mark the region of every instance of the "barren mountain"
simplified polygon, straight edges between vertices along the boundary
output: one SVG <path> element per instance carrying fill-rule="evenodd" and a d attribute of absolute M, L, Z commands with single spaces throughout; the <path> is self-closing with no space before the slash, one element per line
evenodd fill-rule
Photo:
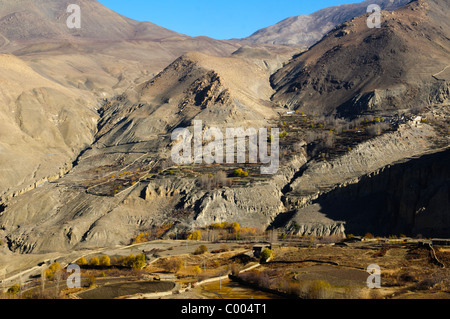
<path fill-rule="evenodd" d="M 66 0 L 59 1 L 49 0 L 4 0 L 0 6 L 0 33 L 5 45 L 15 41 L 20 45 L 35 43 L 42 43 L 44 39 L 50 42 L 60 42 L 64 41 L 79 42 L 93 40 L 102 42 L 128 40 L 156 40 L 173 37 L 181 37 L 188 38 L 177 33 L 163 28 L 149 22 L 138 22 L 120 15 L 104 6 L 95 0 L 81 0 L 76 3 L 81 8 L 81 19 L 82 27 L 70 29 L 66 22 L 72 12 L 66 12 L 69 6 L 74 1 Z"/>
<path fill-rule="evenodd" d="M 245 127 L 263 127 L 268 125 L 279 116 L 269 99 L 273 92 L 269 80 L 269 69 L 239 57 L 215 57 L 197 53 L 189 53 L 176 60 L 153 79 L 131 88 L 118 97 L 107 102 L 100 110 L 101 119 L 96 136 L 96 142 L 79 157 L 75 166 L 66 176 L 23 194 L 20 198 L 9 200 L 1 223 L 8 231 L 12 249 L 24 252 L 45 251 L 52 247 L 59 249 L 74 247 L 105 245 L 127 241 L 131 234 L 141 229 L 171 222 L 183 222 L 184 227 L 195 224 L 190 214 L 176 218 L 177 205 L 194 200 L 205 192 L 195 184 L 200 172 L 194 172 L 194 178 L 183 178 L 177 177 L 160 180 L 158 172 L 171 166 L 170 153 L 172 142 L 169 136 L 175 127 L 190 127 L 193 120 L 203 120 L 205 125 L 222 128 L 240 126 Z M 257 208 L 250 217 L 245 215 L 246 208 L 235 209 L 237 214 L 242 210 L 242 218 L 255 223 L 268 224 L 266 212 Z M 256 187 L 240 195 L 242 201 L 250 194 L 259 194 L 263 188 Z M 124 226 L 112 231 L 111 224 L 120 223 Z M 266 51 L 265 58 L 269 65 L 271 53 Z M 11 226 L 21 224 L 21 228 L 13 232 Z M 279 207 L 280 203 L 277 198 L 272 205 Z M 186 209 L 191 211 L 190 204 L 186 203 Z M 276 189 L 263 187 L 271 192 Z M 51 235 L 43 235 L 51 229 Z"/>
<path fill-rule="evenodd" d="M 360 3 L 355 3 L 326 8 L 313 13 L 309 15 L 303 15 L 290 17 L 272 26 L 259 30 L 252 35 L 244 39 L 252 43 L 261 44 L 270 44 L 285 45 L 306 48 L 311 46 L 320 40 L 324 35 L 330 31 L 336 26 L 361 15 L 365 14 L 369 5 L 373 4 L 377 4 L 384 10 L 392 11 L 410 2 L 410 0 L 367 0 Z"/>
<path fill-rule="evenodd" d="M 449 14 L 448 2 L 443 0 L 432 0 L 428 1 L 415 1 L 393 12 L 382 11 L 382 28 L 369 29 L 366 23 L 367 15 L 353 19 L 337 27 L 309 50 L 298 56 L 272 76 L 273 85 L 277 92 L 272 99 L 281 105 L 307 112 L 316 112 L 348 117 L 353 117 L 366 112 L 420 108 L 428 105 L 445 103 L 449 96 L 449 81 L 447 69 L 450 64 L 450 25 L 447 18 Z"/>
<path fill-rule="evenodd" d="M 68 170 L 74 158 L 78 155 L 80 151 L 92 143 L 98 115 L 94 108 L 98 103 L 96 99 L 82 91 L 67 88 L 41 76 L 19 59 L 11 55 L 0 55 L 0 105 L 0 116 L 3 121 L 0 136 L 0 164 L 2 172 L 0 180 L 1 197 L 6 194 L 17 195 L 21 192 L 53 178 L 57 178 Z"/>
<path fill-rule="evenodd" d="M 119 94 L 136 82 L 148 80 L 181 55 L 191 51 L 198 51 L 213 55 L 229 55 L 237 49 L 238 45 L 205 37 L 194 38 L 171 31 L 149 22 L 139 22 L 125 17 L 107 8 L 95 0 L 82 0 L 77 2 L 80 8 L 81 28 L 69 28 L 66 23 L 71 13 L 66 10 L 73 1 L 39 0 L 7 0 L 0 3 L 0 52 L 13 54 L 28 62 L 30 66 L 42 75 L 66 86 L 79 88 L 101 97 Z"/>
<path fill-rule="evenodd" d="M 399 232 L 410 235 L 445 235 L 450 227 L 447 208 L 439 207 L 438 202 L 448 203 L 448 127 L 448 89 L 449 39 L 446 0 L 418 0 L 392 13 L 384 10 L 382 29 L 367 29 L 365 14 L 338 26 L 312 48 L 291 58 L 297 49 L 276 46 L 252 47 L 205 38 L 191 38 L 141 24 L 112 13 L 94 1 L 80 2 L 89 8 L 86 19 L 88 31 L 77 39 L 52 20 L 60 6 L 53 0 L 40 7 L 37 1 L 26 2 L 30 12 L 25 17 L 37 22 L 36 37 L 30 30 L 21 34 L 9 28 L 7 50 L 13 49 L 14 55 L 3 55 L 0 80 L 6 82 L 1 97 L 5 107 L 0 113 L 9 125 L 0 140 L 2 168 L 8 175 L 1 176 L 0 237 L 5 239 L 9 251 L 19 253 L 63 252 L 127 244 L 139 233 L 165 227 L 165 236 L 186 232 L 218 222 L 239 222 L 242 227 L 280 228 L 284 231 L 301 235 L 345 235 L 349 230 L 356 233 L 371 232 L 386 235 Z M 260 173 L 261 163 L 195 164 L 178 165 L 171 160 L 172 133 L 175 128 L 193 129 L 193 120 L 203 120 L 203 128 L 259 128 L 276 127 L 280 129 L 280 168 L 276 174 L 267 176 Z M 357 123 L 343 120 L 341 130 L 326 121 L 325 115 L 338 115 L 353 119 L 368 111 L 386 112 L 386 118 L 367 117 Z M 106 25 L 115 21 L 122 27 L 105 31 L 111 39 L 103 43 L 98 39 L 96 20 Z M 6 2 L 8 13 L 24 11 L 24 6 L 13 7 L 15 2 Z M 236 176 L 235 169 L 247 171 L 248 176 Z M 366 211 L 363 203 L 376 203 Z M 34 151 L 18 159 L 28 148 Z M 40 172 L 48 168 L 57 175 Z"/>
<path fill-rule="evenodd" d="M 0 5 L 0 22 L 1 56 L 0 72 L 2 80 L 2 117 L 7 121 L 3 128 L 8 133 L 0 136 L 2 162 L 5 171 L 0 178 L 0 196 L 10 197 L 24 192 L 67 172 L 80 153 L 93 142 L 99 117 L 97 111 L 105 98 L 121 94 L 127 89 L 152 78 L 174 60 L 184 53 L 195 50 L 218 56 L 228 55 L 237 49 L 237 45 L 204 37 L 192 38 L 165 29 L 148 22 L 138 22 L 119 15 L 94 0 L 77 1 L 81 9 L 82 29 L 69 29 L 65 22 L 69 15 L 66 11 L 71 1 L 54 1 L 21 0 L 17 1 L 2 1 Z"/>

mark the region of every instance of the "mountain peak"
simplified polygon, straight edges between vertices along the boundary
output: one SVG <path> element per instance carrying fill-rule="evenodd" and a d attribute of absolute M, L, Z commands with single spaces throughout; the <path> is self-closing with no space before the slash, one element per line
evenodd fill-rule
<path fill-rule="evenodd" d="M 70 28 L 67 24 L 67 20 L 72 14 L 68 8 L 73 1 L 69 0 L 23 0 L 17 1 L 7 0 L 0 3 L 0 38 L 4 45 L 11 43 L 18 43 L 25 44 L 41 42 L 78 41 L 115 41 L 139 39 L 144 40 L 152 40 L 180 36 L 180 34 L 166 29 L 149 22 L 139 22 L 125 17 L 107 8 L 95 0 L 81 0 L 76 3 L 80 8 L 81 28 Z"/>
<path fill-rule="evenodd" d="M 369 5 L 374 4 L 380 5 L 381 9 L 391 11 L 401 7 L 410 2 L 412 0 L 398 0 L 394 1 L 388 0 L 367 0 L 363 2 L 341 5 L 327 8 L 320 10 L 309 15 L 303 15 L 290 17 L 272 26 L 259 30 L 244 40 L 257 44 L 268 44 L 285 45 L 297 47 L 309 47 L 319 41 L 322 37 L 336 26 L 355 17 L 365 14 Z"/>
<path fill-rule="evenodd" d="M 447 18 L 449 9 L 442 0 L 418 0 L 394 12 L 384 12 L 381 28 L 367 28 L 367 16 L 362 16 L 347 22 L 332 30 L 318 43 L 302 54 L 296 57 L 272 77 L 272 82 L 277 91 L 273 98 L 279 103 L 308 112 L 312 110 L 349 117 L 357 116 L 365 112 L 382 111 L 413 108 L 444 100 L 448 97 L 445 81 L 436 78 L 436 73 L 445 76 L 441 72 L 450 64 L 449 51 L 450 25 Z"/>

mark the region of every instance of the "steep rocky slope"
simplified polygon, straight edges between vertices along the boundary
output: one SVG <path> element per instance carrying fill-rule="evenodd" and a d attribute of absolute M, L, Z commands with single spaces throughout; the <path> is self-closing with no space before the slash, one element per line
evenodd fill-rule
<path fill-rule="evenodd" d="M 52 0 L 22 0 L 18 1 L 6 0 L 0 6 L 0 52 L 14 54 L 24 60 L 38 73 L 63 85 L 85 90 L 99 97 L 113 96 L 121 93 L 132 85 L 150 79 L 178 57 L 190 51 L 199 51 L 208 54 L 222 56 L 230 54 L 240 46 L 230 42 L 220 41 L 205 37 L 191 37 L 174 32 L 158 26 L 150 22 L 140 22 L 125 17 L 107 8 L 95 0 L 83 0 L 76 3 L 80 8 L 81 28 L 69 28 L 66 23 L 71 13 L 66 11 L 72 1 L 66 0 L 62 1 Z"/>
<path fill-rule="evenodd" d="M 99 101 L 79 90 L 72 90 L 43 77 L 30 68 L 26 63 L 11 55 L 0 55 L 0 116 L 3 122 L 0 134 L 0 164 L 2 173 L 0 179 L 0 198 L 11 196 L 16 196 L 25 191 L 43 183 L 49 179 L 56 178 L 68 171 L 74 158 L 85 148 L 93 142 L 98 115 L 95 109 Z"/>
<path fill-rule="evenodd" d="M 371 174 L 361 176 L 356 182 L 341 185 L 328 192 L 324 192 L 305 206 L 294 211 L 292 220 L 285 227 L 294 234 L 309 235 L 351 234 L 365 234 L 369 232 L 378 236 L 386 236 L 404 234 L 412 236 L 420 235 L 430 237 L 448 237 L 450 231 L 449 190 L 449 149 L 441 152 L 423 156 L 409 161 L 387 166 Z"/>
<path fill-rule="evenodd" d="M 438 214 L 442 221 L 435 229 L 435 235 L 443 236 L 448 226 L 448 216 L 445 211 L 445 201 L 437 211 L 433 198 L 445 190 L 448 171 L 443 167 L 449 152 L 436 146 L 435 142 L 440 136 L 433 127 L 427 124 L 415 124 L 411 122 L 400 126 L 395 132 L 387 133 L 362 143 L 344 155 L 330 161 L 311 161 L 304 166 L 300 175 L 296 176 L 284 190 L 286 206 L 293 216 L 286 226 L 291 232 L 302 235 L 315 235 L 319 236 L 352 233 L 363 234 L 370 232 L 382 235 L 401 234 L 416 235 L 425 233 L 426 225 L 432 218 L 422 224 L 427 219 L 415 219 L 414 215 L 419 209 L 418 205 L 430 206 L 430 215 Z M 436 164 L 436 169 L 427 167 L 433 158 L 438 158 L 440 162 Z M 428 172 L 429 183 L 422 180 L 424 174 L 421 170 Z M 423 197 L 419 205 L 415 198 L 419 192 Z M 408 225 L 398 223 L 405 218 L 409 219 Z M 412 189 L 417 193 L 408 197 Z M 427 155 L 436 152 L 444 155 Z M 428 228 L 427 235 L 432 234 Z"/>
<path fill-rule="evenodd" d="M 369 5 L 376 4 L 380 6 L 382 10 L 392 11 L 401 7 L 411 1 L 409 0 L 369 0 L 358 3 L 354 3 L 331 7 L 320 10 L 309 15 L 303 15 L 290 17 L 272 26 L 259 30 L 243 40 L 253 43 L 260 44 L 270 44 L 285 45 L 303 48 L 307 48 L 313 45 L 336 26 L 361 15 L 365 14 Z"/>
<path fill-rule="evenodd" d="M 448 215 L 448 171 L 445 164 L 448 159 L 449 123 L 447 74 L 448 50 L 448 24 L 443 0 L 419 0 L 394 13 L 384 13 L 385 20 L 382 29 L 370 30 L 365 26 L 365 17 L 356 18 L 335 29 L 313 48 L 282 64 L 294 51 L 288 48 L 269 47 L 261 48 L 242 47 L 236 50 L 236 43 L 221 42 L 216 46 L 208 46 L 212 40 L 172 37 L 155 41 L 120 41 L 112 43 L 40 43 L 24 46 L 14 52 L 21 57 L 3 56 L 5 73 L 0 78 L 12 89 L 2 91 L 5 110 L 2 114 L 11 125 L 11 144 L 5 136 L 0 145 L 10 154 L 2 168 L 8 173 L 0 208 L 0 238 L 4 238 L 9 250 L 18 253 L 42 253 L 128 244 L 136 234 L 165 226 L 179 234 L 217 222 L 239 222 L 243 227 L 277 228 L 302 235 L 340 235 L 370 231 L 376 234 L 445 235 L 450 227 Z M 259 171 L 261 163 L 176 165 L 171 159 L 171 133 L 177 128 L 193 129 L 193 120 L 202 120 L 204 130 L 211 127 L 280 128 L 281 151 L 280 168 L 276 174 L 265 176 Z M 344 121 L 345 130 L 324 127 L 323 117 L 300 113 L 335 114 L 352 118 L 373 109 L 385 113 L 391 121 L 373 117 L 365 124 Z M 24 160 L 30 167 L 17 160 L 14 151 L 35 143 L 41 148 Z M 316 136 L 332 136 L 329 147 L 316 153 L 310 150 L 321 143 Z M 384 123 L 389 129 L 369 134 L 370 123 Z M 35 182 L 46 168 L 56 172 L 56 176 Z M 7 186 L 12 182 L 31 186 L 17 192 Z M 245 168 L 250 176 L 237 177 L 233 174 L 236 168 Z M 197 44 L 201 51 L 174 55 Z M 145 48 L 155 48 L 156 56 L 146 57 Z M 58 171 L 60 163 L 70 163 L 66 170 Z M 287 114 L 285 105 L 300 112 Z M 399 112 L 399 116 L 389 116 L 390 109 Z M 420 108 L 413 117 L 410 108 Z M 24 74 L 27 80 L 18 85 Z M 342 144 L 333 144 L 333 137 Z"/>
<path fill-rule="evenodd" d="M 383 12 L 381 29 L 369 29 L 366 24 L 366 16 L 358 17 L 343 24 L 333 30 L 321 41 L 305 53 L 299 55 L 272 77 L 273 84 L 277 92 L 272 99 L 281 105 L 307 112 L 335 114 L 339 116 L 352 117 L 367 112 L 390 110 L 396 111 L 421 107 L 432 104 L 445 102 L 449 95 L 449 80 L 443 71 L 450 63 L 450 26 L 447 18 L 449 9 L 447 1 L 415 1 L 394 12 Z M 436 79 L 434 74 L 439 74 L 442 78 Z"/>
<path fill-rule="evenodd" d="M 128 88 L 149 80 L 180 55 L 194 49 L 216 55 L 228 55 L 237 49 L 237 45 L 202 37 L 196 38 L 181 35 L 150 23 L 131 20 L 108 9 L 94 0 L 79 1 L 83 23 L 81 29 L 69 29 L 65 22 L 70 13 L 65 12 L 71 1 L 48 1 L 22 0 L 17 1 L 3 1 L 0 5 L 0 22 L 1 56 L 0 66 L 2 117 L 5 121 L 0 142 L 2 146 L 2 165 L 4 172 L 0 177 L 0 197 L 5 198 L 18 195 L 67 173 L 80 153 L 93 142 L 99 118 L 98 111 L 103 99 L 121 94 Z"/>
<path fill-rule="evenodd" d="M 100 111 L 102 119 L 99 123 L 96 142 L 79 157 L 74 168 L 62 178 L 9 200 L 0 219 L 11 249 L 22 252 L 45 251 L 52 247 L 56 249 L 67 249 L 79 246 L 93 247 L 128 242 L 135 233 L 146 228 L 172 222 L 183 222 L 182 229 L 188 229 L 218 219 L 236 218 L 244 224 L 258 224 L 262 227 L 267 226 L 282 207 L 281 198 L 281 185 L 243 187 L 223 192 L 219 190 L 212 192 L 204 191 L 197 183 L 198 175 L 188 178 L 160 178 L 157 167 L 162 162 L 174 165 L 170 159 L 171 146 L 170 133 L 177 127 L 191 127 L 193 120 L 202 120 L 206 125 L 220 128 L 233 127 L 264 127 L 279 116 L 269 99 L 273 92 L 269 82 L 269 69 L 238 57 L 219 58 L 197 53 L 189 53 L 176 60 L 152 80 L 131 88 L 121 95 L 105 104 Z M 182 207 L 192 213 L 186 216 L 176 217 L 176 211 Z M 258 197 L 262 200 L 248 202 L 248 198 Z M 227 207 L 224 212 L 216 207 Z M 289 169 L 292 175 L 297 167 Z M 122 224 L 120 228 L 114 227 L 117 223 Z M 304 158 L 296 166 L 304 164 Z"/>

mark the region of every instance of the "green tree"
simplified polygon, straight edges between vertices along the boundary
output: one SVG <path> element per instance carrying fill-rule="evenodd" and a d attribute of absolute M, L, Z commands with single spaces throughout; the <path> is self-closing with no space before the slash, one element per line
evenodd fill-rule
<path fill-rule="evenodd" d="M 146 258 L 145 254 L 141 254 L 136 256 L 132 266 L 133 269 L 142 269 L 144 266 L 146 262 Z"/>
<path fill-rule="evenodd" d="M 267 248 L 266 248 L 262 251 L 261 256 L 261 260 L 264 262 L 268 260 L 272 255 L 273 253 L 271 249 Z"/>
<path fill-rule="evenodd" d="M 233 222 L 230 227 L 233 233 L 237 233 L 240 229 L 240 224 L 236 222 Z"/>

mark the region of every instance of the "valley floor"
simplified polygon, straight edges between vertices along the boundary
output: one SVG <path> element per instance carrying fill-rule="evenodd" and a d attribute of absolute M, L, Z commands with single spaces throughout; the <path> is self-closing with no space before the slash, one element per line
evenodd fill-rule
<path fill-rule="evenodd" d="M 420 246 L 417 241 L 399 240 L 393 241 L 376 239 L 365 242 L 347 242 L 343 244 L 311 245 L 294 246 L 292 242 L 273 243 L 273 258 L 264 264 L 252 256 L 252 244 L 235 242 L 221 243 L 164 240 L 86 252 L 82 255 L 88 260 L 93 257 L 108 256 L 113 260 L 131 255 L 146 254 L 148 263 L 139 271 L 115 265 L 113 261 L 110 266 L 82 266 L 82 289 L 68 289 L 65 280 L 66 276 L 46 281 L 44 289 L 39 275 L 49 264 L 39 264 L 30 268 L 20 276 L 11 276 L 9 281 L 1 282 L 6 291 L 13 284 L 22 284 L 22 291 L 15 295 L 4 293 L 3 298 L 56 298 L 101 299 L 129 298 L 152 299 L 271 299 L 288 298 L 321 299 L 450 299 L 450 249 L 435 246 L 435 258 L 427 246 Z M 367 266 L 376 264 L 381 268 L 381 289 L 371 289 L 367 288 Z M 56 258 L 63 266 L 78 259 L 72 255 Z M 208 252 L 199 253 L 198 249 L 203 244 Z M 29 266 L 32 256 L 27 256 Z M 232 273 L 237 276 L 227 277 Z M 437 258 L 441 264 L 436 263 Z"/>

